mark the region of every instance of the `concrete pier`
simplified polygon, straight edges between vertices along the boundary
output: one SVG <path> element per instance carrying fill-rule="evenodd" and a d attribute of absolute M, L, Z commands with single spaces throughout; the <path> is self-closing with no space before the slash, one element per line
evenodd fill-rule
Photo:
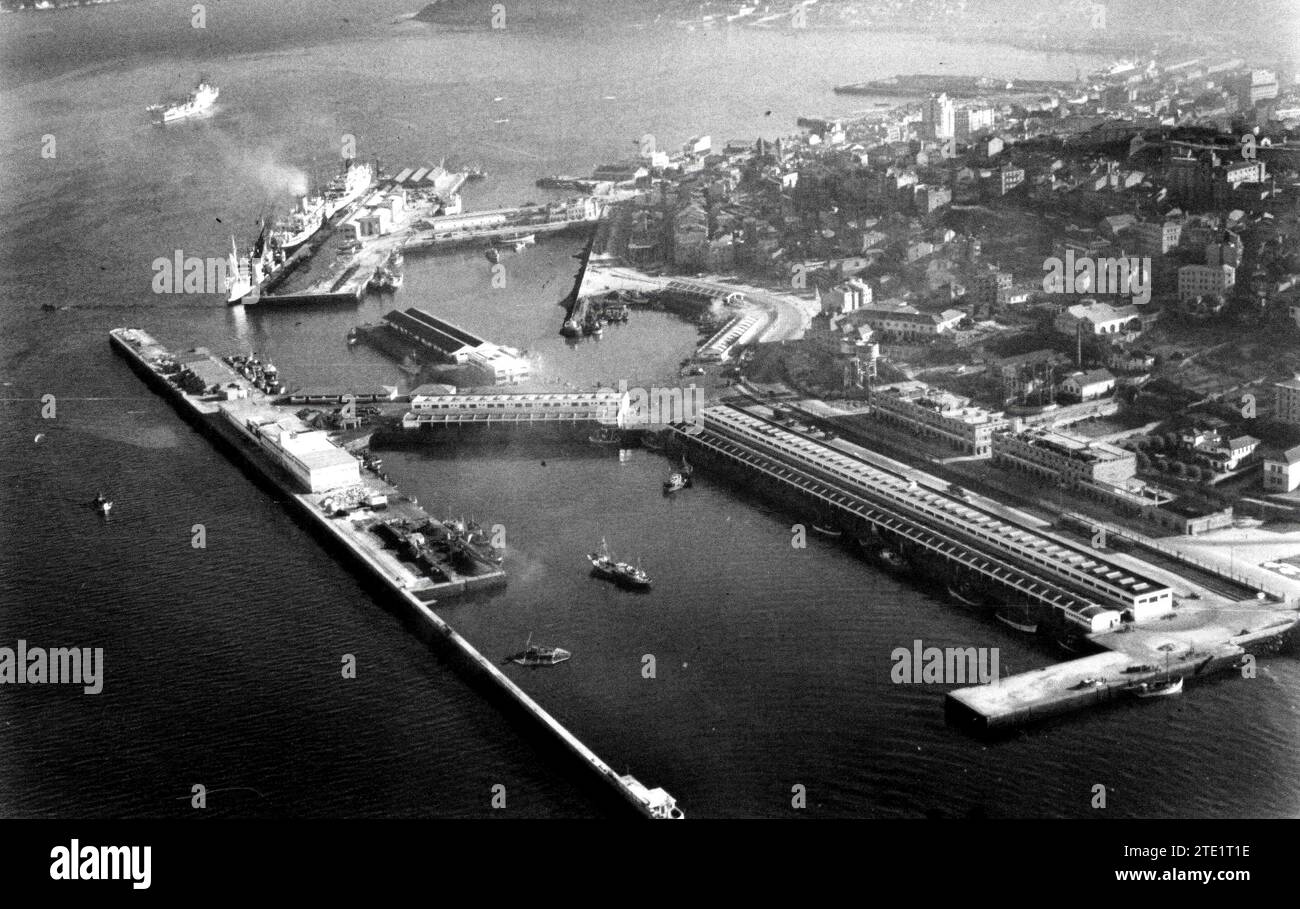
<path fill-rule="evenodd" d="M 181 359 L 140 329 L 115 329 L 109 333 L 112 346 L 149 385 L 164 395 L 189 422 L 274 488 L 316 530 L 348 554 L 354 564 L 408 608 L 482 680 L 486 681 L 511 704 L 536 722 L 626 804 L 644 817 L 676 819 L 684 816 L 670 795 L 661 789 L 649 789 L 630 775 L 620 776 L 445 622 L 432 608 L 434 594 L 444 595 L 505 580 L 503 571 L 463 576 L 442 586 L 421 576 L 381 547 L 365 527 L 370 517 L 339 517 L 322 509 L 322 493 L 303 493 L 290 484 L 251 437 L 223 412 L 224 399 L 190 394 L 173 383 L 164 370 L 166 364 L 175 364 Z M 205 350 L 197 349 L 183 358 L 202 362 L 205 374 L 222 375 L 220 384 L 238 394 L 240 403 L 252 407 L 271 406 L 271 399 Z M 401 497 L 397 489 L 367 477 L 365 486 Z M 408 511 L 416 504 L 407 500 Z"/>
<path fill-rule="evenodd" d="M 892 470 L 887 460 L 846 442 L 817 439 L 778 422 L 724 406 L 705 410 L 703 432 L 687 433 L 684 426 L 675 426 L 677 444 L 691 448 L 698 463 L 739 471 L 794 500 L 813 504 L 828 523 L 854 533 L 865 533 L 922 561 L 929 576 L 977 576 L 1016 598 L 1005 605 L 1031 604 L 1036 623 L 1075 645 L 1110 651 L 948 693 L 944 709 L 950 721 L 973 731 L 997 730 L 1121 698 L 1136 697 L 1139 687 L 1178 679 L 1190 683 L 1245 663 L 1248 655 L 1273 652 L 1289 644 L 1299 619 L 1296 610 L 1262 597 L 1235 603 L 1209 594 L 1173 602 L 1171 588 L 1159 580 L 1167 574 L 1130 556 L 1081 548 L 1040 528 L 1019 521 L 1015 511 L 942 493 L 947 484 L 912 469 Z"/>

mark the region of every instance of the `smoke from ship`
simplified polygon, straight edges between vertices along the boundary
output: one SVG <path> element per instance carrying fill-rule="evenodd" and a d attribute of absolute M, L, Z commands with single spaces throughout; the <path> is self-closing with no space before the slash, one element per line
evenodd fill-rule
<path fill-rule="evenodd" d="M 254 174 L 268 196 L 275 197 L 288 196 L 295 199 L 308 193 L 309 181 L 305 171 L 277 162 L 267 153 L 258 160 L 252 161 L 248 171 Z"/>
<path fill-rule="evenodd" d="M 309 193 L 310 181 L 305 171 L 284 163 L 278 150 L 266 147 L 254 149 L 243 149 L 227 146 L 223 155 L 231 171 L 254 179 L 263 197 L 276 203 L 289 199 L 295 200 Z"/>

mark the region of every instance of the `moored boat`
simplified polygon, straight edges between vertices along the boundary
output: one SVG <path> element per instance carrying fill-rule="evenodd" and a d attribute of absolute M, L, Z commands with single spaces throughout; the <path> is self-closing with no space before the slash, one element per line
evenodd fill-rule
<path fill-rule="evenodd" d="M 322 197 L 302 196 L 299 206 L 273 228 L 273 234 L 279 245 L 287 253 L 293 253 L 316 234 L 326 223 L 326 200 Z"/>
<path fill-rule="evenodd" d="M 325 217 L 329 218 L 358 199 L 375 184 L 375 169 L 371 163 L 360 163 L 350 158 L 345 161 L 342 174 L 328 184 L 323 194 L 325 201 Z"/>
<path fill-rule="evenodd" d="M 588 436 L 588 441 L 594 444 L 609 445 L 622 443 L 622 438 L 620 433 L 616 428 L 608 426 L 600 426 L 596 432 Z"/>
<path fill-rule="evenodd" d="M 1128 689 L 1140 699 L 1171 696 L 1182 692 L 1184 680 L 1182 676 L 1138 683 Z"/>
<path fill-rule="evenodd" d="M 531 645 L 531 634 L 524 650 L 506 657 L 506 661 L 519 665 L 533 667 L 555 665 L 571 658 L 571 653 L 563 648 Z"/>
<path fill-rule="evenodd" d="M 103 496 L 102 492 L 97 494 L 96 498 L 92 501 L 92 506 L 102 514 L 107 515 L 111 510 L 114 503 Z"/>
<path fill-rule="evenodd" d="M 997 610 L 994 617 L 999 621 L 1015 630 L 1028 634 L 1037 634 L 1039 623 L 1031 608 L 1027 606 L 1008 607 Z"/>
<path fill-rule="evenodd" d="M 892 548 L 885 547 L 879 550 L 878 555 L 882 563 L 887 567 L 896 571 L 901 571 L 905 570 L 907 566 L 905 560 L 901 554 Z"/>

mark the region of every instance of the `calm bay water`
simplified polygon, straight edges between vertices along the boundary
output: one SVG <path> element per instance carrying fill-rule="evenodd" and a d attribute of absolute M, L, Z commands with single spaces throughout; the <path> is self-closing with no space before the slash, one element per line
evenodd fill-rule
<path fill-rule="evenodd" d="M 697 132 L 724 139 L 787 134 L 800 114 L 847 114 L 866 105 L 829 92 L 832 84 L 915 70 L 1063 77 L 1098 62 L 889 36 L 728 32 L 448 32 L 400 18 L 419 5 L 235 1 L 212 6 L 206 35 L 173 21 L 174 4 L 146 1 L 5 23 L 0 243 L 3 517 L 0 521 L 0 642 L 104 647 L 105 691 L 95 698 L 48 685 L 0 688 L 0 814 L 33 816 L 187 815 L 192 784 L 208 786 L 210 811 L 233 816 L 474 816 L 490 814 L 491 786 L 505 783 L 511 814 L 584 817 L 597 812 L 573 774 L 462 681 L 274 501 L 188 427 L 108 350 L 107 329 L 138 324 L 170 344 L 265 353 L 292 383 L 405 382 L 389 358 L 343 343 L 348 328 L 381 315 L 392 301 L 369 300 L 356 310 L 230 311 L 219 298 L 152 295 L 149 263 L 159 255 L 220 255 L 300 179 L 329 173 L 344 133 L 392 167 L 458 158 L 480 161 L 491 176 L 465 192 L 470 209 L 550 197 L 533 180 L 624 156 L 646 131 L 673 147 Z M 821 539 L 798 553 L 789 548 L 792 517 L 708 476 L 677 499 L 658 494 L 666 464 L 652 454 L 522 442 L 512 446 L 387 452 L 388 472 L 431 510 L 506 525 L 511 582 L 500 595 L 441 605 L 440 611 L 489 657 L 515 650 L 528 635 L 572 649 L 575 659 L 551 672 L 511 672 L 544 705 L 616 768 L 668 789 L 692 816 L 788 816 L 791 785 L 806 785 L 810 816 L 908 817 L 982 809 L 993 816 L 1088 816 L 1092 784 L 1107 784 L 1111 814 L 1126 816 L 1293 816 L 1300 812 L 1295 659 L 1271 658 L 1257 683 L 1212 682 L 1173 702 L 1097 711 L 996 743 L 977 742 L 944 727 L 939 688 L 889 684 L 889 651 L 919 638 L 939 646 L 996 646 L 1011 672 L 1049 663 L 1058 655 L 874 569 Z M 481 254 L 410 256 L 398 305 L 419 305 L 496 341 L 530 349 L 555 383 L 666 382 L 695 341 L 695 329 L 661 313 L 642 313 L 598 342 L 569 346 L 555 333 L 578 243 L 558 239 L 506 258 L 508 287 L 495 290 Z M 202 69 L 223 89 L 215 116 L 162 131 L 149 127 L 141 107 L 191 82 Z M 620 557 L 641 558 L 658 583 L 650 596 L 629 596 L 587 578 L 583 554 L 605 536 Z M 106 523 L 83 505 L 101 488 L 118 503 Z M 58 419 L 40 420 L 39 397 L 57 395 Z M 340 679 L 341 654 L 358 656 L 358 678 Z M 206 525 L 208 549 L 189 548 L 192 524 Z M 40 158 L 43 136 L 56 137 L 57 158 Z M 641 677 L 644 655 L 656 657 L 656 679 Z"/>

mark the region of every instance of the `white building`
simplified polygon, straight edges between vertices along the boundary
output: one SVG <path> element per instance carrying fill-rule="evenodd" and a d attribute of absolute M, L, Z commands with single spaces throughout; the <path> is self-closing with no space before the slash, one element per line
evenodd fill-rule
<path fill-rule="evenodd" d="M 1263 470 L 1263 485 L 1266 492 L 1281 493 L 1291 492 L 1300 487 L 1300 446 L 1296 446 L 1279 455 L 1267 457 L 1264 461 Z"/>
<path fill-rule="evenodd" d="M 224 416 L 242 431 L 252 436 L 278 466 L 288 472 L 299 485 L 309 492 L 315 493 L 359 484 L 361 480 L 358 459 L 332 443 L 325 432 L 310 428 L 295 416 L 279 416 L 273 411 L 239 402 L 221 405 Z"/>
<path fill-rule="evenodd" d="M 861 317 L 872 329 L 893 339 L 908 341 L 952 332 L 967 315 L 962 311 L 953 309 L 945 310 L 940 313 L 924 313 L 909 305 L 895 302 L 884 301 L 880 303 L 864 306 Z"/>
<path fill-rule="evenodd" d="M 941 139 L 955 137 L 955 113 L 953 101 L 945 94 L 941 94 L 936 97 L 932 97 L 925 103 L 922 116 L 923 130 L 927 138 Z"/>
<path fill-rule="evenodd" d="M 1139 319 L 1139 310 L 1133 305 L 1114 307 L 1107 304 L 1094 302 L 1090 304 L 1080 304 L 1069 307 L 1056 318 L 1055 323 L 1056 330 L 1071 336 L 1075 335 L 1081 324 L 1086 332 L 1097 335 L 1116 334 L 1135 329 L 1134 321 Z"/>
<path fill-rule="evenodd" d="M 1061 383 L 1061 390 L 1081 401 L 1093 400 L 1110 392 L 1115 388 L 1116 381 L 1115 376 L 1105 369 L 1098 369 L 1090 371 L 1073 373 Z"/>
<path fill-rule="evenodd" d="M 842 314 L 856 311 L 871 304 L 873 299 L 872 290 L 869 284 L 862 280 L 854 279 L 831 288 L 823 298 L 823 312 L 829 314 Z"/>
<path fill-rule="evenodd" d="M 469 350 L 456 358 L 461 362 L 485 385 L 496 385 L 515 384 L 529 378 L 531 370 L 529 361 L 512 349 L 489 343 L 485 343 L 477 347 Z"/>

